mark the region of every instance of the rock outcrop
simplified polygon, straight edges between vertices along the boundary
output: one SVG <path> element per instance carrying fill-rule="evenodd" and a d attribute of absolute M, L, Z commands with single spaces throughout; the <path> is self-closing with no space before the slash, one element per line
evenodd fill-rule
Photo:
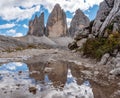
<path fill-rule="evenodd" d="M 107 27 L 113 31 L 115 32 L 116 31 L 120 31 L 120 0 L 105 0 L 100 4 L 100 8 L 97 14 L 97 16 L 94 22 L 92 29 L 92 33 L 96 36 L 106 37 L 110 34 L 107 34 L 110 32 L 105 32 L 105 30 Z M 108 27 L 112 26 L 111 27 L 111 28 Z"/>
<path fill-rule="evenodd" d="M 58 37 L 66 35 L 67 31 L 67 27 L 66 16 L 65 12 L 62 10 L 59 4 L 56 4 L 53 10 L 50 15 L 49 14 L 48 21 L 46 27 L 46 34 L 50 37 Z"/>
<path fill-rule="evenodd" d="M 35 16 L 34 20 L 31 20 L 29 23 L 29 28 L 28 35 L 41 36 L 45 35 L 44 34 L 45 29 L 44 22 L 44 13 L 42 13 L 39 17 Z"/>
<path fill-rule="evenodd" d="M 76 33 L 82 31 L 83 29 L 84 28 L 88 26 L 89 26 L 90 21 L 86 15 L 85 17 L 85 14 L 79 9 L 77 10 L 76 10 L 75 14 L 71 22 L 69 30 L 69 35 L 73 37 L 75 34 Z"/>

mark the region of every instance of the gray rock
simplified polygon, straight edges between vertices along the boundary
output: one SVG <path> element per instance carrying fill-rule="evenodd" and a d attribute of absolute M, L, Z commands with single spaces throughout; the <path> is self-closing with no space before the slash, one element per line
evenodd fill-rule
<path fill-rule="evenodd" d="M 78 47 L 76 42 L 74 40 L 73 42 L 68 44 L 68 48 L 71 50 L 77 49 Z"/>
<path fill-rule="evenodd" d="M 44 34 L 45 27 L 44 24 L 44 13 L 42 13 L 39 17 L 35 16 L 34 20 L 31 20 L 29 23 L 29 28 L 28 35 L 41 36 L 45 35 Z"/>
<path fill-rule="evenodd" d="M 118 90 L 114 92 L 110 98 L 120 98 L 120 90 Z"/>
<path fill-rule="evenodd" d="M 110 62 L 109 65 L 113 65 L 114 68 L 119 68 L 120 67 L 120 53 L 119 52 L 117 52 L 117 50 L 114 51 L 113 54 L 115 54 L 115 56 L 114 57 L 112 57 L 112 59 L 109 61 Z M 116 53 L 117 52 L 117 53 Z M 116 55 L 117 54 L 117 55 Z"/>
<path fill-rule="evenodd" d="M 85 70 L 81 71 L 81 73 L 85 75 L 86 78 L 92 78 L 92 74 L 93 75 L 91 71 Z"/>
<path fill-rule="evenodd" d="M 74 36 L 74 40 L 78 41 L 82 39 L 83 38 L 87 38 L 89 36 L 89 32 L 90 33 L 88 28 L 81 28 L 81 29 L 75 32 Z"/>
<path fill-rule="evenodd" d="M 94 38 L 96 37 L 92 34 L 90 34 L 89 33 L 88 38 Z"/>
<path fill-rule="evenodd" d="M 107 0 L 105 1 L 103 1 L 100 5 L 100 7 L 97 13 L 97 15 L 93 24 L 92 31 L 94 34 L 95 35 L 97 36 L 99 32 L 99 30 L 102 24 L 105 20 L 112 8 L 111 8 L 107 5 L 106 1 L 109 1 Z M 112 5 L 114 0 L 109 0 L 110 3 L 111 1 L 110 6 Z"/>
<path fill-rule="evenodd" d="M 74 37 L 75 33 L 75 32 L 80 31 L 84 28 L 88 26 L 89 26 L 90 21 L 86 15 L 85 17 L 85 14 L 79 9 L 77 10 L 76 10 L 75 14 L 71 22 L 69 30 L 69 35 L 73 37 Z"/>
<path fill-rule="evenodd" d="M 120 23 L 114 23 L 113 28 L 113 32 L 120 31 Z"/>
<path fill-rule="evenodd" d="M 65 13 L 61 8 L 59 4 L 56 4 L 54 8 L 50 14 L 48 18 L 48 21 L 46 27 L 46 34 L 50 37 L 56 37 L 65 36 L 67 33 L 67 27 L 66 14 Z"/>
<path fill-rule="evenodd" d="M 104 33 L 103 37 L 105 38 L 109 37 L 109 33 L 107 29 Z"/>
<path fill-rule="evenodd" d="M 100 36 L 102 36 L 103 32 L 105 30 L 105 27 L 107 27 L 113 20 L 117 20 L 115 19 L 119 15 L 120 16 L 120 0 L 114 0 L 114 5 L 108 16 L 107 17 L 103 23 L 100 29 L 100 33 L 99 34 Z M 120 17 L 119 17 L 119 20 L 120 20 Z M 120 21 L 119 22 L 120 22 Z"/>
<path fill-rule="evenodd" d="M 77 45 L 80 49 L 87 40 L 87 38 L 84 38 L 78 41 L 77 40 Z"/>
<path fill-rule="evenodd" d="M 118 52 L 117 57 L 119 57 L 120 59 L 120 52 Z"/>
<path fill-rule="evenodd" d="M 103 55 L 103 58 L 102 56 L 100 63 L 99 61 L 99 65 L 105 65 L 107 63 L 110 56 L 110 55 L 111 54 L 107 53 Z"/>
<path fill-rule="evenodd" d="M 119 68 L 120 66 L 120 62 L 116 64 L 116 67 Z"/>
<path fill-rule="evenodd" d="M 45 67 L 44 71 L 45 73 L 49 73 L 52 72 L 53 69 L 49 67 Z"/>
<path fill-rule="evenodd" d="M 110 71 L 110 73 L 111 75 L 115 75 L 116 76 L 120 75 L 120 68 L 116 68 Z"/>
<path fill-rule="evenodd" d="M 94 22 L 92 29 L 92 33 L 96 36 L 103 36 L 101 37 L 105 36 L 109 36 L 105 34 L 104 33 L 104 32 L 107 26 L 108 26 L 113 23 L 114 27 L 113 25 L 113 30 L 116 31 L 116 30 L 119 31 L 120 29 L 120 25 L 119 27 L 120 23 L 120 0 L 105 0 L 100 4 L 100 8 L 97 14 L 97 16 Z"/>

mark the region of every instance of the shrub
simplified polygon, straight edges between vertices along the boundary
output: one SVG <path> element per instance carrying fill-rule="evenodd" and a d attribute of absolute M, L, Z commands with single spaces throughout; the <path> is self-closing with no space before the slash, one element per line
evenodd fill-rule
<path fill-rule="evenodd" d="M 110 24 L 105 28 L 108 29 L 111 31 L 113 30 L 113 23 Z"/>
<path fill-rule="evenodd" d="M 100 60 L 101 57 L 106 53 L 112 53 L 114 49 L 118 48 L 116 49 L 118 49 L 120 45 L 120 34 L 116 32 L 117 33 L 110 34 L 108 38 L 104 38 L 100 37 L 101 38 L 88 39 L 84 45 L 83 43 L 83 46 L 81 50 L 83 51 L 83 54 L 89 57 L 96 58 L 94 59 Z"/>
<path fill-rule="evenodd" d="M 19 47 L 15 48 L 16 51 L 23 50 L 25 48 Z"/>
<path fill-rule="evenodd" d="M 35 48 L 37 47 L 33 44 L 29 44 L 27 48 L 31 48 L 29 49 L 33 48 Z"/>

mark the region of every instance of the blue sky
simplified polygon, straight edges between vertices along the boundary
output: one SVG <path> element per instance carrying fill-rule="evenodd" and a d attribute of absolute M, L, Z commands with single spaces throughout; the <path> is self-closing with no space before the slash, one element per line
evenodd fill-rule
<path fill-rule="evenodd" d="M 62 8 L 66 13 L 68 23 L 68 27 L 69 25 L 71 20 L 74 15 L 74 13 L 77 9 L 81 9 L 85 14 L 85 15 L 89 17 L 90 20 L 92 20 L 94 19 L 99 8 L 99 4 L 104 0 L 63 0 L 61 3 L 61 0 L 42 0 L 20 0 L 22 1 L 16 0 L 10 0 L 4 1 L 6 0 L 1 0 L 0 7 L 0 35 L 11 36 L 17 37 L 26 35 L 28 30 L 28 25 L 30 20 L 33 19 L 36 14 L 39 16 L 42 13 L 40 12 L 44 12 L 45 14 L 45 23 L 46 23 L 50 12 L 51 12 L 53 8 L 56 3 L 59 3 Z"/>

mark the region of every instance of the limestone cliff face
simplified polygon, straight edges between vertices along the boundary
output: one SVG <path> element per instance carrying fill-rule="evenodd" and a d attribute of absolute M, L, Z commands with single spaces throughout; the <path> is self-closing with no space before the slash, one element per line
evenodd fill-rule
<path fill-rule="evenodd" d="M 65 13 L 61 8 L 59 4 L 56 4 L 54 8 L 50 14 L 48 18 L 48 21 L 46 27 L 46 34 L 50 37 L 56 37 L 65 36 L 67 32 L 67 28 L 66 15 Z"/>
<path fill-rule="evenodd" d="M 90 21 L 86 15 L 85 17 L 85 14 L 79 9 L 77 10 L 76 10 L 75 14 L 71 22 L 69 30 L 69 35 L 73 37 L 77 31 L 78 31 L 84 28 L 84 27 L 89 26 Z"/>
<path fill-rule="evenodd" d="M 44 35 L 44 28 L 45 30 L 44 21 L 44 14 L 43 12 L 40 16 L 40 17 L 35 16 L 34 20 L 30 21 L 29 24 L 29 28 L 28 35 L 42 36 Z"/>
<path fill-rule="evenodd" d="M 92 32 L 95 36 L 99 36 L 104 37 L 106 35 L 105 32 L 104 33 L 106 27 L 110 25 L 114 26 L 113 27 L 113 31 L 119 31 L 120 29 L 120 0 L 105 0 L 100 4 L 100 8 L 97 14 L 97 16 L 95 20 L 92 28 Z"/>

